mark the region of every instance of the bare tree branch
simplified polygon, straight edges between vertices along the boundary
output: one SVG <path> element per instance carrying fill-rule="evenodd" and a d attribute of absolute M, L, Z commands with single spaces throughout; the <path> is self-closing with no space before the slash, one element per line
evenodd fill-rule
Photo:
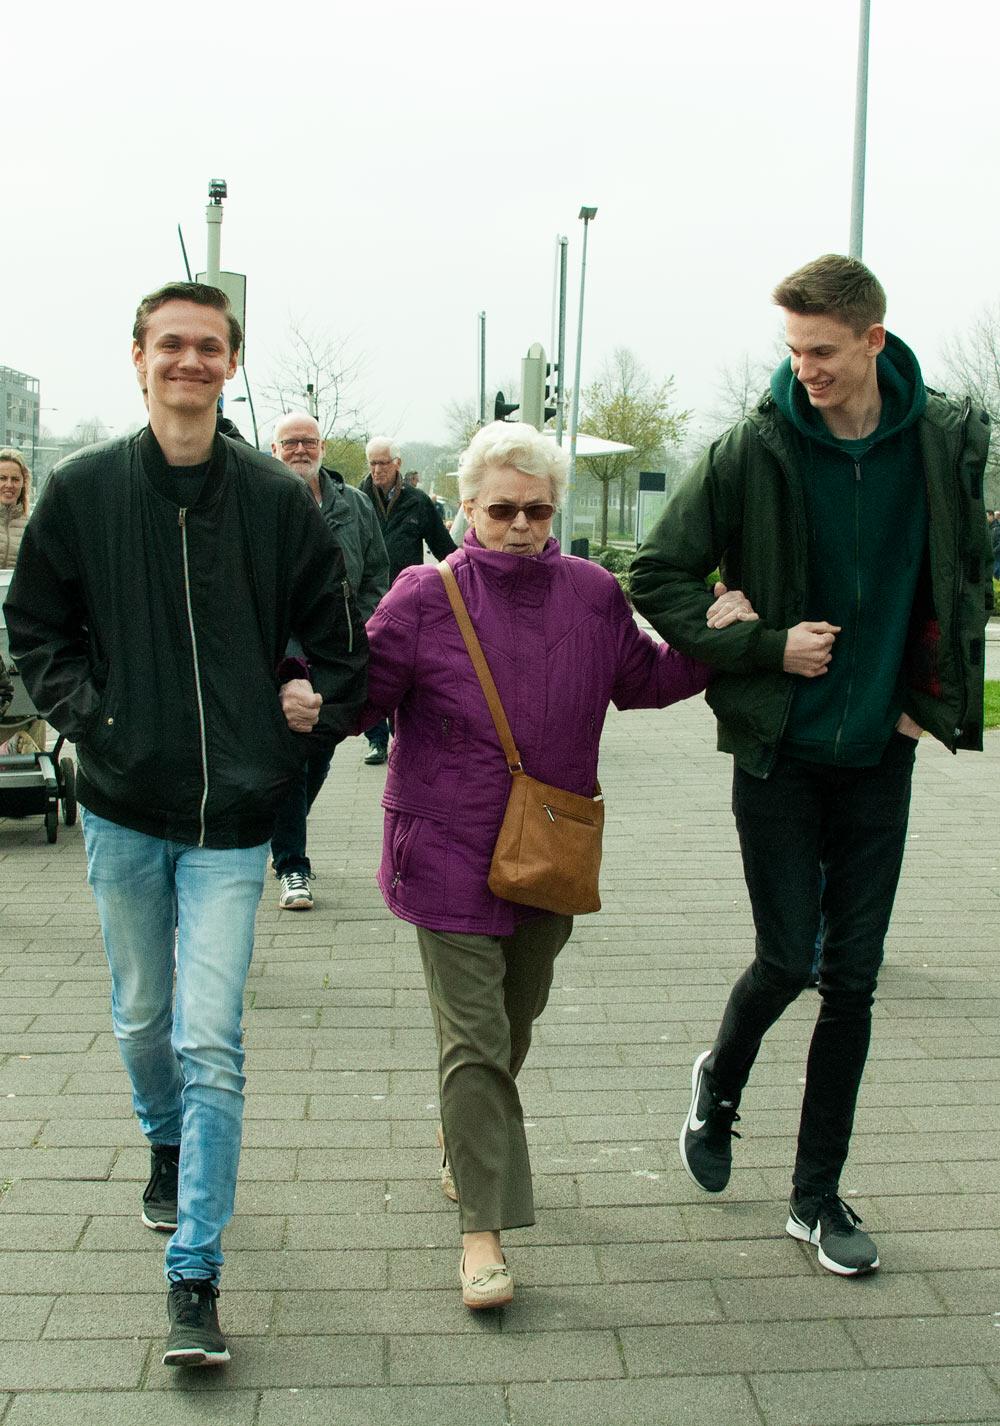
<path fill-rule="evenodd" d="M 996 433 L 1000 420 L 1000 302 L 984 309 L 965 335 L 957 335 L 944 347 L 943 362 L 949 385 L 953 392 L 968 395 L 987 412 L 994 427 L 994 434 L 987 461 L 985 487 L 986 505 L 995 509 L 1000 503 L 1000 436 Z"/>
<path fill-rule="evenodd" d="M 272 364 L 272 380 L 262 388 L 263 405 L 272 420 L 287 410 L 308 410 L 317 417 L 324 440 L 331 438 L 337 429 L 351 431 L 364 424 L 361 409 L 353 390 L 363 372 L 366 362 L 363 354 L 350 355 L 348 338 L 336 338 L 309 328 L 296 318 L 289 323 L 288 347 Z"/>

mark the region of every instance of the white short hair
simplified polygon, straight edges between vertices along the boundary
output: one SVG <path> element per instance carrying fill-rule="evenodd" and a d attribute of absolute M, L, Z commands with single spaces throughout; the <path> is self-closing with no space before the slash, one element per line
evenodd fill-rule
<path fill-rule="evenodd" d="M 522 474 L 548 480 L 551 502 L 557 506 L 561 505 L 567 486 L 568 452 L 560 448 L 551 437 L 546 437 L 529 424 L 496 421 L 481 428 L 459 458 L 459 492 L 462 500 L 475 499 L 489 467 L 512 467 Z"/>
<path fill-rule="evenodd" d="M 367 442 L 365 447 L 366 459 L 372 450 L 379 447 L 386 447 L 392 460 L 402 460 L 402 454 L 400 446 L 396 441 L 384 436 L 374 436 Z"/>
<path fill-rule="evenodd" d="M 278 443 L 280 431 L 285 424 L 293 420 L 308 420 L 316 426 L 317 435 L 321 435 L 318 420 L 310 413 L 303 410 L 291 410 L 281 413 L 275 420 L 272 437 L 272 444 Z"/>

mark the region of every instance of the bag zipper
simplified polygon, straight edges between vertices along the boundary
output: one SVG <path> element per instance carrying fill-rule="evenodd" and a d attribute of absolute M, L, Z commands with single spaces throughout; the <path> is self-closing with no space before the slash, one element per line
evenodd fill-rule
<path fill-rule="evenodd" d="M 595 821 L 587 817 L 572 813 L 559 808 L 555 808 L 544 802 L 542 805 L 550 820 L 554 823 L 559 817 L 592 827 L 596 825 Z"/>
<path fill-rule="evenodd" d="M 188 553 L 186 535 L 186 507 L 180 507 L 178 514 L 182 541 L 182 557 L 187 618 L 192 650 L 192 657 L 199 724 L 199 733 L 203 782 L 203 790 L 199 813 L 200 828 L 198 846 L 205 846 L 205 817 L 209 785 L 205 718 L 192 604 L 190 587 Z"/>

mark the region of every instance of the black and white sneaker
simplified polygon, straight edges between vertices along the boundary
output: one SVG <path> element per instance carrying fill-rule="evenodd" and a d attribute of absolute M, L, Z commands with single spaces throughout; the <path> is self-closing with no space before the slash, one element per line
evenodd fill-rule
<path fill-rule="evenodd" d="M 716 1098 L 703 1067 L 711 1052 L 706 1050 L 695 1060 L 692 1072 L 692 1096 L 690 1108 L 680 1133 L 679 1144 L 681 1159 L 688 1174 L 697 1186 L 708 1192 L 720 1192 L 728 1185 L 732 1164 L 732 1138 L 741 1136 L 732 1126 L 740 1117 L 733 1102 Z"/>
<path fill-rule="evenodd" d="M 311 910 L 314 903 L 310 887 L 310 879 L 305 873 L 292 872 L 281 876 L 280 883 L 279 909 L 298 910 Z"/>
<path fill-rule="evenodd" d="M 158 1231 L 173 1232 L 177 1229 L 178 1178 L 180 1145 L 151 1145 L 151 1174 L 143 1195 L 142 1221 L 145 1226 Z"/>
<path fill-rule="evenodd" d="M 860 1229 L 861 1218 L 838 1196 L 831 1194 L 820 1197 L 800 1197 L 798 1190 L 793 1190 L 785 1232 L 794 1238 L 817 1247 L 819 1263 L 833 1273 L 845 1276 L 861 1275 L 879 1268 L 878 1250 L 872 1239 Z"/>
<path fill-rule="evenodd" d="M 168 1314 L 170 1329 L 162 1362 L 169 1366 L 210 1366 L 230 1361 L 230 1354 L 219 1325 L 216 1301 L 220 1293 L 211 1279 L 178 1279 L 171 1282 L 168 1297 Z"/>

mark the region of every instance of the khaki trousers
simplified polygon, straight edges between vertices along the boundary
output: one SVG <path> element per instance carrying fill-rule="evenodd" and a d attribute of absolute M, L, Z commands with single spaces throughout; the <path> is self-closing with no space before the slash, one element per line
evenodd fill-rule
<path fill-rule="evenodd" d="M 447 1155 L 459 1194 L 462 1232 L 492 1231 L 530 1225 L 535 1222 L 530 1165 L 520 1101 L 515 1081 L 530 1046 L 533 1024 L 544 1009 L 552 983 L 554 960 L 572 933 L 573 918 L 544 912 L 506 938 L 416 929 L 439 1049 L 440 1105 Z"/>

